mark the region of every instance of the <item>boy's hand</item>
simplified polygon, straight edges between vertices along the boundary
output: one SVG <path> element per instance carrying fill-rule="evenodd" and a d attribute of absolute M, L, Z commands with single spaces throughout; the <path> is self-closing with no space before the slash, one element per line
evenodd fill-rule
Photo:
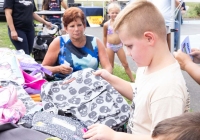
<path fill-rule="evenodd" d="M 182 70 L 185 70 L 185 66 L 189 63 L 193 61 L 192 60 L 189 55 L 183 52 L 179 49 L 178 51 L 173 53 L 176 59 L 179 63 L 181 67 Z"/>
<path fill-rule="evenodd" d="M 83 139 L 84 138 L 88 140 L 114 140 L 114 136 L 116 133 L 116 132 L 107 126 L 102 124 L 95 124 L 88 127 L 89 130 L 83 135 Z"/>
<path fill-rule="evenodd" d="M 194 48 L 190 50 L 192 51 L 191 52 L 190 55 L 193 56 L 193 61 L 198 64 L 200 63 L 200 50 L 195 48 Z"/>
<path fill-rule="evenodd" d="M 107 81 L 108 81 L 109 78 L 111 74 L 106 70 L 105 69 L 101 69 L 96 71 L 92 74 L 100 76 Z"/>

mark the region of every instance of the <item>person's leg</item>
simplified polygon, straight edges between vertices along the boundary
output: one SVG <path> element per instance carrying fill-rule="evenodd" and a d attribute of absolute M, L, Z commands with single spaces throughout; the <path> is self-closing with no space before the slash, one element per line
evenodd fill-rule
<path fill-rule="evenodd" d="M 27 46 L 29 50 L 29 54 L 31 54 L 33 49 L 34 40 L 35 36 L 35 32 L 33 29 L 32 31 L 26 32 L 27 39 L 28 45 L 29 46 Z"/>
<path fill-rule="evenodd" d="M 178 29 L 178 31 L 175 31 L 174 34 L 174 50 L 177 51 L 179 46 L 178 45 L 179 37 L 180 33 L 179 35 L 180 29 L 179 31 L 180 26 L 179 28 L 180 25 L 178 20 L 175 20 L 175 29 Z"/>
<path fill-rule="evenodd" d="M 17 29 L 16 30 L 16 31 L 18 35 L 18 37 L 20 37 L 24 40 L 22 42 L 13 40 L 11 38 L 10 30 L 8 27 L 8 31 L 9 37 L 14 46 L 15 46 L 16 50 L 20 50 L 20 49 L 24 50 L 25 53 L 29 55 L 30 54 L 28 46 L 28 41 L 27 40 L 26 33 L 24 31 Z"/>
<path fill-rule="evenodd" d="M 181 26 L 183 23 L 183 19 L 181 14 Z"/>
<path fill-rule="evenodd" d="M 120 48 L 117 52 L 118 57 L 123 66 L 125 70 L 125 71 L 129 77 L 132 83 L 133 81 L 134 83 L 134 78 L 132 73 L 129 67 L 126 57 L 125 53 L 123 49 L 123 48 L 124 47 Z"/>
<path fill-rule="evenodd" d="M 109 58 L 109 60 L 111 64 L 112 68 L 114 68 L 114 59 L 115 55 L 114 51 L 110 48 L 106 48 L 106 51 Z"/>

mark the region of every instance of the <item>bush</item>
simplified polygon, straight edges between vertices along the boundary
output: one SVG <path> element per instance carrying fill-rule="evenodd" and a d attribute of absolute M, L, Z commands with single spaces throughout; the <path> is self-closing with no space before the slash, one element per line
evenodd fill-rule
<path fill-rule="evenodd" d="M 200 4 L 199 4 L 197 5 L 196 5 L 194 9 L 199 17 L 200 15 Z"/>

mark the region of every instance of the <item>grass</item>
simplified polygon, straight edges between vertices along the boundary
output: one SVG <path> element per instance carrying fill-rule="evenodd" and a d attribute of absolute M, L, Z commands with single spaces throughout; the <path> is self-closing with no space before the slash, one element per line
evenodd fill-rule
<path fill-rule="evenodd" d="M 0 21 L 0 29 L 1 27 L 0 32 L 0 47 L 4 47 L 14 49 L 14 47 L 12 43 L 9 38 L 8 34 L 8 30 L 6 22 L 4 22 Z"/>
<path fill-rule="evenodd" d="M 187 2 L 185 3 L 187 7 L 188 5 L 189 7 L 189 8 L 187 12 L 185 12 L 187 13 L 182 16 L 185 18 L 199 18 L 199 16 L 198 16 L 196 11 L 194 10 L 195 8 L 195 6 L 199 5 L 199 3 L 191 2 Z"/>

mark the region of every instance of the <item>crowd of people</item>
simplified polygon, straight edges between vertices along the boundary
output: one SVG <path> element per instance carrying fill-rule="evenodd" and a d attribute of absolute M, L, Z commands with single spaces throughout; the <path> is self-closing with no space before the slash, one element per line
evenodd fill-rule
<path fill-rule="evenodd" d="M 92 68 L 95 70 L 94 74 L 100 76 L 107 81 L 122 95 L 131 101 L 130 117 L 127 126 L 127 133 L 115 131 L 105 125 L 99 124 L 95 124 L 88 127 L 88 131 L 84 134 L 83 138 L 90 140 L 119 140 L 123 139 L 130 140 L 134 139 L 139 140 L 189 140 L 187 139 L 196 140 L 200 139 L 200 113 L 197 112 L 193 113 L 189 112 L 190 97 L 181 69 L 186 71 L 196 82 L 200 84 L 200 76 L 198 71 L 200 60 L 200 50 L 194 48 L 190 54 L 193 58 L 179 50 L 172 55 L 170 52 L 170 40 L 171 4 L 169 0 L 136 0 L 130 3 L 122 10 L 117 2 L 111 2 L 108 6 L 108 14 L 110 19 L 104 23 L 103 30 L 103 42 L 98 38 L 94 36 L 85 34 L 86 24 L 86 19 L 82 10 L 76 7 L 67 8 L 63 1 L 54 0 L 44 1 L 43 9 L 54 9 L 51 3 L 55 2 L 59 11 L 61 5 L 66 9 L 63 15 L 62 23 L 67 34 L 59 36 L 53 40 L 49 47 L 44 59 L 42 65 L 53 73 L 55 77 L 60 80 L 66 77 L 73 72 L 87 68 Z M 17 49 L 23 49 L 26 54 L 31 54 L 33 43 L 34 34 L 33 19 L 43 23 L 50 28 L 52 23 L 59 22 L 61 25 L 61 18 L 56 16 L 47 17 L 50 23 L 33 12 L 36 11 L 34 1 L 29 1 L 28 5 L 19 1 L 7 0 L 4 5 L 8 26 L 8 30 L 10 39 Z M 117 54 L 126 72 L 130 79 L 130 83 L 112 74 L 115 53 Z M 126 55 L 122 46 L 126 46 L 128 54 L 138 66 L 135 80 L 126 59 Z M 23 42 L 18 41 L 17 37 L 23 37 Z M 174 0 L 178 6 L 179 0 Z M 99 67 L 100 63 L 101 69 Z"/>

